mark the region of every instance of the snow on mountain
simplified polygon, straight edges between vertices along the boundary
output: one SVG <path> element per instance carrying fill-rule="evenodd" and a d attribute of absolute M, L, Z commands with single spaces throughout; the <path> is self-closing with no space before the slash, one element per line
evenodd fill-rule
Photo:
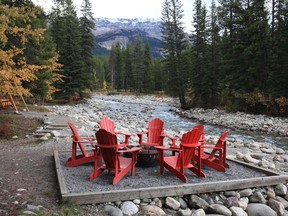
<path fill-rule="evenodd" d="M 160 19 L 140 18 L 135 18 L 131 19 L 125 18 L 96 18 L 95 21 L 96 25 L 96 29 L 94 33 L 96 36 L 96 48 L 93 52 L 97 55 L 107 55 L 115 43 L 119 42 L 121 46 L 126 46 L 128 43 L 133 44 L 136 37 L 140 37 L 144 43 L 149 43 L 151 48 L 153 57 L 161 57 L 160 47 L 161 45 L 161 31 L 160 27 L 161 21 Z"/>
<path fill-rule="evenodd" d="M 96 18 L 95 20 L 96 24 L 96 28 L 95 35 L 97 35 L 112 31 L 119 29 L 124 29 L 128 30 L 133 29 L 139 29 L 148 33 L 150 35 L 149 36 L 161 39 L 161 32 L 160 27 L 161 21 L 160 19 L 142 18 L 135 18 L 131 19 L 125 18 Z"/>

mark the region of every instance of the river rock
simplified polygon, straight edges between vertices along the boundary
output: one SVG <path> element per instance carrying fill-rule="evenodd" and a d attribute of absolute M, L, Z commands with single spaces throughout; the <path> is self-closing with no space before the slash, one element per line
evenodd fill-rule
<path fill-rule="evenodd" d="M 104 211 L 110 216 L 123 216 L 123 215 L 122 211 L 118 208 L 110 205 L 106 205 L 104 208 Z"/>
<path fill-rule="evenodd" d="M 132 202 L 130 201 L 126 201 L 122 204 L 121 209 L 123 214 L 124 212 L 124 214 L 129 216 L 134 215 L 139 211 L 138 207 Z"/>
<path fill-rule="evenodd" d="M 276 196 L 275 192 L 273 188 L 269 187 L 267 190 L 266 194 L 268 199 L 273 198 L 271 199 L 275 199 Z"/>
<path fill-rule="evenodd" d="M 34 210 L 38 211 L 42 208 L 44 207 L 40 205 L 37 206 L 28 204 L 27 203 L 26 209 L 29 210 L 36 211 Z"/>
<path fill-rule="evenodd" d="M 180 203 L 180 207 L 181 209 L 185 209 L 189 206 L 188 205 L 184 199 L 180 197 L 178 200 L 178 202 Z"/>
<path fill-rule="evenodd" d="M 276 147 L 274 147 L 274 149 L 276 152 L 276 154 L 285 154 L 285 151 L 283 149 Z"/>
<path fill-rule="evenodd" d="M 210 205 L 208 209 L 210 213 L 214 213 L 223 215 L 228 216 L 232 216 L 232 212 L 226 207 L 223 205 L 217 204 L 214 204 Z"/>
<path fill-rule="evenodd" d="M 39 140 L 44 141 L 50 140 L 49 139 L 46 135 L 41 137 L 40 136 Z"/>
<path fill-rule="evenodd" d="M 232 211 L 232 216 L 248 216 L 248 214 L 241 208 L 240 207 L 232 206 L 230 209 L 231 213 Z"/>
<path fill-rule="evenodd" d="M 250 154 L 248 154 L 244 155 L 244 158 L 243 158 L 245 162 L 250 163 L 258 164 L 260 161 L 256 159 L 252 158 Z"/>
<path fill-rule="evenodd" d="M 263 159 L 257 164 L 261 167 L 266 168 L 275 168 L 275 166 L 273 162 L 269 162 L 268 160 Z"/>
<path fill-rule="evenodd" d="M 134 204 L 139 205 L 141 202 L 141 200 L 139 199 L 134 199 L 133 202 Z"/>
<path fill-rule="evenodd" d="M 238 198 L 236 197 L 227 197 L 229 198 L 225 199 L 223 204 L 228 208 L 232 207 L 230 206 L 234 206 L 238 207 L 239 205 Z"/>
<path fill-rule="evenodd" d="M 261 148 L 261 151 L 267 154 L 275 154 L 276 152 L 274 149 L 270 148 Z"/>
<path fill-rule="evenodd" d="M 279 196 L 276 196 L 275 199 L 276 200 L 282 203 L 285 209 L 288 208 L 288 201 L 285 199 Z"/>
<path fill-rule="evenodd" d="M 260 153 L 251 153 L 251 157 L 256 159 L 261 160 L 265 157 L 266 154 Z"/>
<path fill-rule="evenodd" d="M 142 208 L 142 212 L 144 215 L 155 216 L 164 216 L 166 215 L 164 211 L 159 207 L 154 205 L 146 205 L 148 206 L 143 206 Z"/>
<path fill-rule="evenodd" d="M 265 198 L 261 192 L 259 191 L 256 192 L 249 198 L 250 202 L 255 203 L 265 203 L 267 202 Z"/>
<path fill-rule="evenodd" d="M 264 204 L 260 203 L 250 203 L 250 205 L 249 203 L 246 211 L 249 216 L 277 216 L 277 213 L 270 207 Z"/>
<path fill-rule="evenodd" d="M 247 197 L 244 197 L 240 198 L 238 203 L 240 208 L 243 208 L 241 209 L 246 210 L 249 202 L 249 198 Z"/>
<path fill-rule="evenodd" d="M 185 209 L 179 209 L 179 211 L 177 212 L 179 216 L 191 216 L 192 212 L 189 208 Z"/>
<path fill-rule="evenodd" d="M 287 192 L 287 187 L 283 184 L 278 184 L 277 186 L 276 184 L 275 191 L 276 195 L 281 196 L 285 196 Z"/>
<path fill-rule="evenodd" d="M 251 188 L 246 188 L 248 189 L 241 190 L 239 193 L 241 198 L 242 197 L 248 197 L 252 195 L 253 193 L 252 189 Z"/>
<path fill-rule="evenodd" d="M 236 192 L 234 191 L 225 191 L 224 194 L 225 196 L 230 197 L 234 196 L 235 197 L 236 196 Z"/>
<path fill-rule="evenodd" d="M 284 207 L 282 203 L 278 201 L 273 199 L 269 199 L 268 204 L 278 215 L 283 215 L 284 213 L 285 208 Z"/>
<path fill-rule="evenodd" d="M 166 197 L 165 201 L 165 205 L 169 208 L 175 210 L 179 210 L 180 206 L 181 206 L 180 203 L 181 202 L 179 202 L 175 199 L 171 197 Z"/>
<path fill-rule="evenodd" d="M 195 195 L 191 195 L 189 199 L 188 204 L 190 208 L 201 208 L 205 211 L 209 208 L 209 204 L 203 199 Z"/>
<path fill-rule="evenodd" d="M 284 162 L 288 162 L 288 155 L 283 155 L 282 157 L 284 161 Z"/>
<path fill-rule="evenodd" d="M 194 211 L 193 211 L 191 216 L 206 216 L 205 211 L 202 209 L 198 209 Z"/>

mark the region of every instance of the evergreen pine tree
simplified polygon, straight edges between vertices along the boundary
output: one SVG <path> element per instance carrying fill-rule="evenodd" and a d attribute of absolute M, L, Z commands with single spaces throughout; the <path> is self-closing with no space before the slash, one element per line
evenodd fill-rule
<path fill-rule="evenodd" d="M 130 44 L 128 43 L 126 47 L 125 52 L 124 73 L 124 88 L 126 91 L 132 88 L 134 82 L 135 82 L 133 78 L 132 69 L 132 49 Z"/>
<path fill-rule="evenodd" d="M 153 91 L 154 81 L 153 77 L 152 76 L 151 63 L 152 65 L 151 54 L 151 49 L 149 45 L 150 44 L 145 44 L 143 56 L 143 67 L 144 71 L 143 78 L 143 91 L 147 93 L 151 92 Z"/>
<path fill-rule="evenodd" d="M 208 59 L 208 43 L 207 17 L 207 11 L 201 0 L 195 0 L 195 12 L 193 18 L 193 25 L 194 29 L 192 32 L 191 40 L 192 46 L 192 51 L 193 67 L 191 80 L 192 80 L 193 95 L 193 99 L 194 106 L 201 106 L 207 108 L 210 99 L 209 97 L 210 87 L 209 82 L 211 81 L 209 75 L 209 70 L 208 66 L 210 62 Z"/>
<path fill-rule="evenodd" d="M 89 0 L 83 0 L 82 6 L 81 7 L 82 17 L 80 17 L 81 40 L 82 54 L 81 52 L 84 63 L 83 68 L 83 73 L 86 73 L 88 78 L 87 83 L 87 87 L 94 88 L 95 88 L 96 83 L 96 79 L 95 64 L 93 57 L 93 52 L 95 45 L 95 34 L 94 36 L 93 32 L 95 29 L 95 25 L 92 10 L 92 6 Z"/>
<path fill-rule="evenodd" d="M 185 95 L 186 93 L 187 80 L 183 69 L 182 52 L 185 46 L 184 43 L 185 34 L 182 20 L 183 16 L 183 6 L 180 0 L 164 0 L 162 8 L 161 27 L 162 39 L 163 43 L 162 47 L 164 56 L 164 60 L 166 68 L 168 75 L 168 80 L 170 87 L 171 92 L 174 96 L 178 95 L 182 108 L 187 108 L 187 104 Z"/>
<path fill-rule="evenodd" d="M 53 9 L 52 16 L 51 26 L 51 30 L 54 41 L 57 45 L 57 48 L 60 54 L 59 61 L 63 66 L 63 83 L 60 83 L 57 87 L 61 90 L 59 96 L 69 97 L 75 94 L 84 95 L 84 90 L 87 89 L 87 83 L 90 77 L 84 70 L 85 61 L 82 57 L 81 36 L 81 32 L 79 20 L 76 13 L 75 8 L 71 0 L 64 0 L 66 1 L 56 2 L 57 7 Z"/>
<path fill-rule="evenodd" d="M 269 92 L 272 102 L 275 108 L 272 113 L 274 113 L 283 115 L 288 113 L 288 91 L 287 87 L 288 73 L 288 4 L 284 0 L 276 1 L 271 2 L 273 3 L 272 12 L 273 10 L 272 29 L 271 43 L 270 66 L 268 82 Z"/>
<path fill-rule="evenodd" d="M 143 44 L 140 38 L 141 37 L 136 37 L 136 40 L 135 38 L 132 54 L 133 52 L 132 61 L 133 59 L 132 70 L 132 74 L 134 82 L 133 89 L 138 92 L 141 92 L 143 89 L 143 77 L 144 73 L 143 58 Z"/>

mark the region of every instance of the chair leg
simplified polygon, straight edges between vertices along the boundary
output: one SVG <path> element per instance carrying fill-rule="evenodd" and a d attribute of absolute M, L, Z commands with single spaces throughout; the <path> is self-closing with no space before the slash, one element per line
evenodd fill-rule
<path fill-rule="evenodd" d="M 177 177 L 184 182 L 187 182 L 187 178 L 184 173 L 179 172 L 179 171 L 165 163 L 165 165 L 164 165 L 166 169 L 167 169 L 173 174 Z"/>
<path fill-rule="evenodd" d="M 118 173 L 115 172 L 115 178 L 114 176 L 112 184 L 114 185 L 118 183 L 131 169 L 132 164 L 130 165 L 124 169 L 122 170 Z"/>
<path fill-rule="evenodd" d="M 206 177 L 205 175 L 202 171 L 202 157 L 199 155 L 201 155 L 201 151 L 202 151 L 201 147 L 198 147 L 196 155 L 194 155 L 194 163 L 196 160 L 197 164 L 197 168 L 195 165 L 196 164 L 192 164 L 195 166 L 191 168 L 188 168 L 198 176 L 201 177 Z"/>
<path fill-rule="evenodd" d="M 102 164 L 102 157 L 100 153 L 99 151 L 98 153 L 95 149 L 93 158 L 94 160 L 94 170 L 92 174 L 90 175 L 89 180 L 91 181 L 96 178 L 100 175 L 101 175 L 104 170 L 101 166 Z"/>
<path fill-rule="evenodd" d="M 94 171 L 90 176 L 89 179 L 91 181 L 98 177 L 100 175 L 101 175 L 104 170 L 101 168 L 99 168 L 95 170 Z"/>
<path fill-rule="evenodd" d="M 70 158 L 69 158 L 66 164 L 67 167 L 73 167 L 81 165 L 87 163 L 92 162 L 94 160 L 94 156 L 88 157 L 84 157 L 81 155 L 77 155 L 79 156 L 73 157 L 76 159 Z"/>

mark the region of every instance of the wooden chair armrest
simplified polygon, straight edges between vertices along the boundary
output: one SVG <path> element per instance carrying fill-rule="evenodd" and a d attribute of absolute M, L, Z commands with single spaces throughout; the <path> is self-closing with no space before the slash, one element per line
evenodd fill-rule
<path fill-rule="evenodd" d="M 188 143 L 189 144 L 183 143 L 180 144 L 185 147 L 189 147 L 192 145 Z M 201 147 L 201 143 L 198 142 L 198 143 L 193 146 L 194 147 Z"/>
<path fill-rule="evenodd" d="M 133 135 L 131 134 L 130 134 L 122 132 L 115 132 L 115 134 L 126 135 L 124 136 L 129 136 L 129 137 Z"/>
<path fill-rule="evenodd" d="M 176 137 L 172 137 L 168 136 L 168 137 L 171 141 L 172 142 L 171 146 L 177 146 L 176 143 L 177 140 L 181 138 L 179 137 L 174 136 Z"/>
<path fill-rule="evenodd" d="M 141 145 L 143 142 L 143 135 L 147 134 L 149 132 L 138 132 L 136 133 L 139 139 L 139 144 Z"/>
<path fill-rule="evenodd" d="M 129 153 L 138 152 L 142 150 L 142 148 L 138 147 L 134 147 L 134 148 L 123 150 L 118 150 L 117 153 Z"/>
<path fill-rule="evenodd" d="M 180 146 L 170 146 L 170 149 L 180 149 Z"/>
<path fill-rule="evenodd" d="M 162 146 L 156 146 L 154 147 L 158 150 L 164 150 L 162 151 L 166 150 L 175 151 L 174 149 L 172 149 Z M 177 152 L 178 150 L 179 149 L 176 150 Z"/>
<path fill-rule="evenodd" d="M 96 138 L 94 137 L 80 137 L 80 139 L 88 140 L 95 141 L 96 141 Z"/>
<path fill-rule="evenodd" d="M 201 148 L 205 148 L 214 149 L 223 149 L 223 147 L 218 147 L 214 145 L 201 145 Z"/>
<path fill-rule="evenodd" d="M 110 148 L 115 148 L 119 147 L 118 143 L 117 145 L 113 145 L 101 144 L 97 143 L 96 146 L 96 147 L 109 149 Z"/>
<path fill-rule="evenodd" d="M 164 137 L 168 136 L 165 132 L 160 135 L 160 136 L 166 138 Z"/>
<path fill-rule="evenodd" d="M 79 141 L 73 140 L 73 142 L 78 143 L 90 144 L 94 144 L 94 145 L 98 144 L 97 141 L 92 141 L 94 140 L 90 141 L 85 141 L 81 140 Z"/>
<path fill-rule="evenodd" d="M 138 132 L 136 133 L 138 137 L 141 136 L 142 136 L 148 133 L 149 132 Z"/>
<path fill-rule="evenodd" d="M 124 142 L 126 143 L 121 143 L 117 145 L 119 149 L 120 148 L 124 148 L 128 146 L 128 143 Z"/>

